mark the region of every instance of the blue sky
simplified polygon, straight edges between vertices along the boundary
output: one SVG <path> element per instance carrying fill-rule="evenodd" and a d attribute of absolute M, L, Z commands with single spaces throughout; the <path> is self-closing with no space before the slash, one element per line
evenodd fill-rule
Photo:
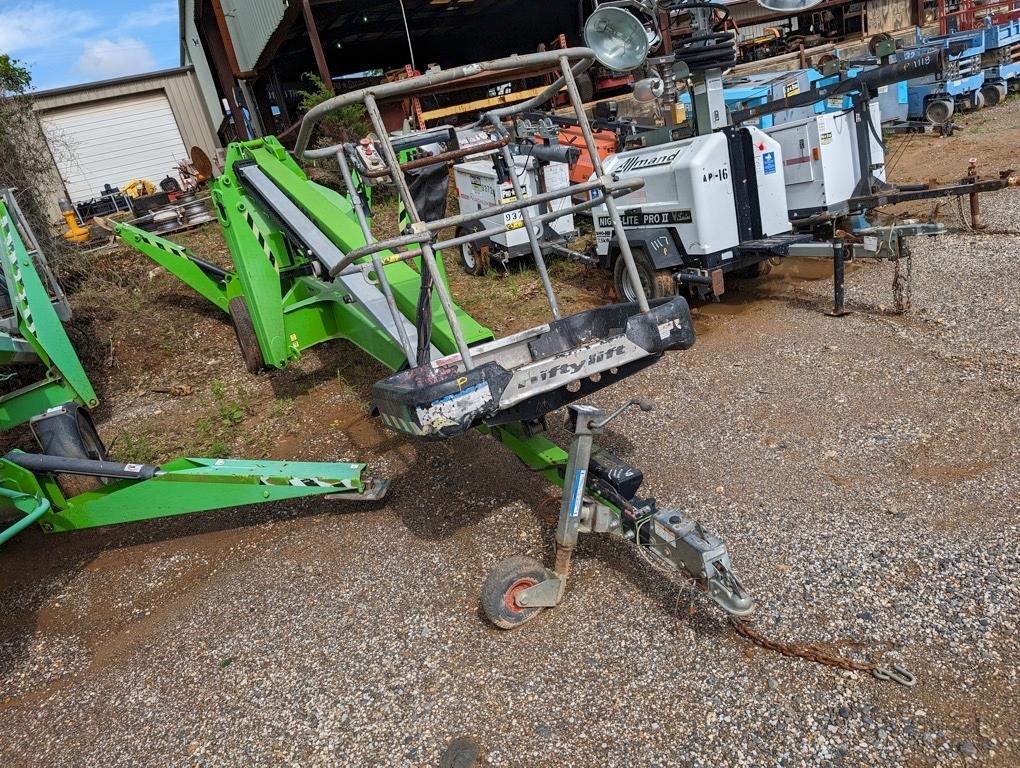
<path fill-rule="evenodd" d="M 0 53 L 6 53 L 23 62 L 32 74 L 34 89 L 41 90 L 179 66 L 178 4 L 176 0 L 0 0 Z"/>

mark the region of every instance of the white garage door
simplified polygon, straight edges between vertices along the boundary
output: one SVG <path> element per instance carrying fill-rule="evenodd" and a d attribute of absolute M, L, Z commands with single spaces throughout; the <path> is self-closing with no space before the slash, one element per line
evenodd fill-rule
<path fill-rule="evenodd" d="M 74 202 L 95 198 L 107 183 L 120 189 L 126 182 L 140 178 L 148 179 L 157 184 L 173 171 L 179 161 L 189 157 L 166 95 L 159 93 L 118 98 L 42 113 L 39 119 L 68 194 Z"/>

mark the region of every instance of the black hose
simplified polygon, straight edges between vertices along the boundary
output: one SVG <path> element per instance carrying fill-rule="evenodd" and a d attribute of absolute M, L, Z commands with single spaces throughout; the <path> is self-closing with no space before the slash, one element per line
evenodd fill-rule
<path fill-rule="evenodd" d="M 728 69 L 736 64 L 736 51 L 735 36 L 733 32 L 725 31 L 695 36 L 685 40 L 678 46 L 674 46 L 674 53 L 677 61 L 683 61 L 692 73 L 715 68 L 722 69 Z M 702 42 L 708 43 L 704 45 L 698 45 Z"/>
<path fill-rule="evenodd" d="M 429 364 L 430 356 L 432 325 L 431 295 L 433 286 L 432 272 L 426 267 L 423 256 L 420 272 L 421 276 L 421 285 L 418 298 L 416 313 L 417 339 L 417 366 Z"/>
<path fill-rule="evenodd" d="M 677 61 L 685 62 L 691 72 L 698 72 L 716 68 L 727 69 L 735 65 L 737 54 L 735 32 L 717 28 L 712 31 L 690 36 L 674 44 L 674 53 Z M 659 5 L 665 10 L 680 11 L 696 8 L 703 8 L 720 11 L 725 15 L 716 22 L 723 25 L 730 17 L 730 12 L 727 6 L 712 2 L 676 2 Z"/>
<path fill-rule="evenodd" d="M 865 106 L 865 115 L 866 121 L 872 135 L 882 149 L 884 154 L 886 150 L 885 142 L 881 134 L 877 132 L 868 103 L 866 101 Z"/>

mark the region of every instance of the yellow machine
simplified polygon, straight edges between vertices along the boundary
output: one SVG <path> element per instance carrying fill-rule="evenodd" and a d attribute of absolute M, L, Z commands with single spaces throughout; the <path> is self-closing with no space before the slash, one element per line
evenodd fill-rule
<path fill-rule="evenodd" d="M 156 186 L 150 181 L 146 179 L 133 179 L 122 186 L 122 192 L 133 199 L 153 194 L 156 192 Z"/>
<path fill-rule="evenodd" d="M 82 226 L 78 223 L 77 216 L 73 207 L 67 200 L 61 200 L 59 204 L 61 212 L 67 224 L 68 230 L 63 234 L 64 238 L 71 242 L 78 243 L 83 243 L 90 239 L 91 233 L 90 229 Z"/>

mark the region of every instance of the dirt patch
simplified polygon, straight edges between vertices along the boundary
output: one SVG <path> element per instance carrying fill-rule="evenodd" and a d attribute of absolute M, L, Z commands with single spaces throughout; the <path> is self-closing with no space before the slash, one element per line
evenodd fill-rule
<path fill-rule="evenodd" d="M 979 171 L 986 175 L 997 175 L 1000 170 L 1020 168 L 1020 146 L 1017 141 L 1017 127 L 1020 123 L 1020 98 L 1013 95 L 999 106 L 953 116 L 957 127 L 951 136 L 940 136 L 933 133 L 906 133 L 889 136 L 886 141 L 886 167 L 888 179 L 896 181 L 922 183 L 934 178 L 944 182 L 965 177 L 970 158 L 976 159 Z"/>

